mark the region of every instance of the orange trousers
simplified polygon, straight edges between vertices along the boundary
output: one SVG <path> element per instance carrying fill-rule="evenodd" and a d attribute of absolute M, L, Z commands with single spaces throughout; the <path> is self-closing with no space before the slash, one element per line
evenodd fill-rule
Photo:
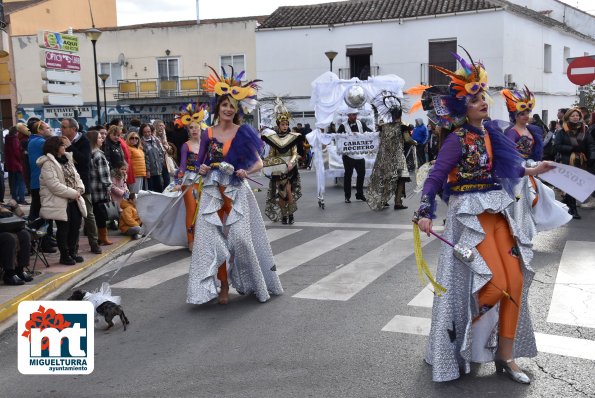
<path fill-rule="evenodd" d="M 232 208 L 232 202 L 230 198 L 224 195 L 225 186 L 219 186 L 219 190 L 223 199 L 223 204 L 221 208 L 217 212 L 219 217 L 223 222 L 228 214 L 229 214 Z M 223 282 L 227 283 L 228 278 L 226 266 L 226 262 L 222 263 L 218 269 L 217 277 L 223 284 Z"/>
<path fill-rule="evenodd" d="M 499 335 L 514 340 L 520 309 L 516 304 L 502 294 L 502 289 L 508 293 L 520 307 L 523 284 L 523 276 L 519 259 L 511 254 L 511 249 L 517 245 L 511 233 L 507 220 L 502 214 L 481 213 L 478 217 L 485 234 L 485 239 L 477 245 L 477 249 L 493 274 L 491 283 L 486 284 L 479 292 L 479 307 L 486 305 L 491 307 L 500 302 L 499 319 Z"/>
<path fill-rule="evenodd" d="M 200 194 L 199 189 L 199 184 L 195 183 L 192 187 L 187 189 L 187 190 L 184 194 L 184 202 L 186 211 L 186 215 L 185 219 L 188 245 L 191 249 L 194 241 L 196 215 L 197 209 L 197 203 L 198 201 L 194 193 Z M 184 190 L 187 187 L 183 187 Z"/>

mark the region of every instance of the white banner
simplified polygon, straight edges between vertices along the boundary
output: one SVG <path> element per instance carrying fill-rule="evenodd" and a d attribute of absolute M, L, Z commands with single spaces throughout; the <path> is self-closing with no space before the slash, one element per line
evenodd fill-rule
<path fill-rule="evenodd" d="M 543 180 L 553 185 L 572 196 L 574 198 L 582 202 L 586 201 L 591 194 L 595 189 L 595 176 L 587 171 L 579 168 L 567 165 L 556 163 L 556 168 L 538 176 Z"/>
<path fill-rule="evenodd" d="M 365 133 L 341 134 L 336 134 L 335 139 L 337 147 L 337 151 L 339 154 L 354 155 L 362 155 L 374 153 L 378 152 L 379 140 L 379 136 L 377 132 Z"/>

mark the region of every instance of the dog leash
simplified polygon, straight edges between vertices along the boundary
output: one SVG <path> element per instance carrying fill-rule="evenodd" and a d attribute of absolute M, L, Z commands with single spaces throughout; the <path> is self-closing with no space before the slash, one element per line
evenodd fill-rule
<path fill-rule="evenodd" d="M 117 255 L 109 262 L 117 260 L 120 261 L 120 264 L 106 282 L 109 283 L 123 267 L 131 257 L 139 248 L 142 244 L 148 240 L 150 236 L 155 230 L 158 227 L 162 224 L 165 219 L 164 216 L 175 207 L 175 206 L 184 196 L 189 189 L 193 189 L 194 184 L 202 177 L 199 173 L 192 180 L 190 184 L 185 187 L 179 196 L 175 197 L 172 203 L 161 212 L 158 218 L 159 221 L 151 228 L 145 236 L 136 242 L 131 251 L 127 253 L 125 252 Z M 81 285 L 89 279 L 94 274 L 91 274 L 80 281 L 77 285 Z M 123 260 L 118 260 L 123 256 L 128 256 Z"/>

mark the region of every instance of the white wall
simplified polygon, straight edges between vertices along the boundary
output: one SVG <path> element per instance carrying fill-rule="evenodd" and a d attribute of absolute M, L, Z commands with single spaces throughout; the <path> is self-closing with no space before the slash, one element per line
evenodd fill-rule
<path fill-rule="evenodd" d="M 458 44 L 464 46 L 475 59 L 483 62 L 488 72 L 490 87 L 503 87 L 505 74 L 512 74 L 517 85 L 526 85 L 539 96 L 537 113 L 541 113 L 541 106 L 549 110 L 550 118 L 561 107 L 567 107 L 576 100 L 576 86 L 569 82 L 562 70 L 563 46 L 571 47 L 571 56 L 581 55 L 585 52 L 595 53 L 595 45 L 568 34 L 556 31 L 505 11 L 490 11 L 476 14 L 406 20 L 400 24 L 396 22 L 358 24 L 343 26 L 296 29 L 262 30 L 256 32 L 257 76 L 262 79 L 263 93 L 288 94 L 294 97 L 310 97 L 312 81 L 330 67 L 324 52 L 332 49 L 339 53 L 333 63 L 333 72 L 349 67 L 345 46 L 371 43 L 373 48 L 371 64 L 380 66 L 380 74 L 397 74 L 405 80 L 407 88 L 420 83 L 420 65 L 428 62 L 428 42 L 437 39 L 456 39 Z M 509 120 L 504 101 L 496 91 L 490 113 L 492 118 Z M 543 73 L 543 42 L 553 45 L 552 73 Z M 298 111 L 312 111 L 313 107 L 307 99 L 294 101 Z M 419 112 L 404 118 L 408 123 L 423 113 Z"/>
<path fill-rule="evenodd" d="M 558 108 L 567 108 L 578 99 L 577 95 L 577 86 L 568 80 L 564 60 L 564 47 L 569 47 L 571 57 L 583 56 L 584 52 L 595 53 L 595 42 L 585 41 L 573 35 L 550 29 L 542 25 L 513 14 L 508 13 L 506 19 L 506 29 L 504 29 L 503 40 L 505 44 L 503 63 L 505 67 L 504 73 L 512 74 L 517 87 L 522 87 L 526 84 L 537 96 L 537 103 L 534 113 L 540 113 L 545 109 L 549 111 L 549 117 L 552 121 Z M 552 53 L 551 68 L 551 73 L 544 72 L 544 44 L 550 44 Z M 500 104 L 500 108 L 504 109 L 504 105 Z"/>
<path fill-rule="evenodd" d="M 256 41 L 257 71 L 259 78 L 263 79 L 263 91 L 294 96 L 310 96 L 311 89 L 310 84 L 314 79 L 329 68 L 329 62 L 324 53 L 329 50 L 334 50 L 339 53 L 333 63 L 333 71 L 337 73 L 339 68 L 348 68 L 348 57 L 346 57 L 346 46 L 371 43 L 373 48 L 371 64 L 380 66 L 380 74 L 396 74 L 404 79 L 407 87 L 419 84 L 421 76 L 421 64 L 427 64 L 429 55 L 428 44 L 430 40 L 456 38 L 458 44 L 463 45 L 471 54 L 484 62 L 490 74 L 490 85 L 503 85 L 502 57 L 503 53 L 503 45 L 497 35 L 478 34 L 475 30 L 469 29 L 470 26 L 482 26 L 482 31 L 499 31 L 503 23 L 504 12 L 489 12 L 452 17 L 430 18 L 415 20 L 405 20 L 400 24 L 396 22 L 359 24 L 343 26 L 336 26 L 331 30 L 327 27 L 316 27 L 309 29 L 256 31 Z M 299 110 L 314 110 L 308 100 L 296 101 L 296 105 L 302 106 Z M 412 122 L 415 117 L 420 117 L 421 112 L 405 118 Z"/>

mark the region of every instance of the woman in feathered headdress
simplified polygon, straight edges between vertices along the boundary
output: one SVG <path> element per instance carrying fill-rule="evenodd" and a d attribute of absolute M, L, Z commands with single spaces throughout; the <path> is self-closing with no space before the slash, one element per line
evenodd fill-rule
<path fill-rule="evenodd" d="M 430 336 L 426 361 L 433 365 L 433 381 L 446 381 L 458 378 L 461 372 L 470 373 L 470 361 L 495 361 L 497 370 L 504 371 L 514 380 L 521 383 L 530 383 L 529 377 L 514 363 L 514 358 L 537 355 L 527 303 L 527 294 L 534 271 L 528 266 L 532 257 L 531 244 L 522 225 L 517 224 L 507 213 L 514 201 L 511 188 L 520 177 L 544 172 L 554 167 L 545 162 L 534 168 L 524 168 L 512 142 L 483 121 L 488 115 L 487 91 L 488 87 L 487 74 L 483 65 L 453 54 L 462 67 L 453 72 L 440 67 L 433 67 L 452 78 L 448 89 L 426 88 L 422 102 L 431 120 L 450 131 L 444 139 L 435 164 L 423 186 L 421 205 L 415 215 L 415 220 L 420 229 L 429 235 L 435 215 L 437 192 L 444 190 L 443 197 L 448 203 L 444 236 L 455 244 L 468 246 L 473 254 L 467 258 L 470 262 L 459 261 L 455 248 L 443 244 L 437 272 L 437 282 L 446 289 L 444 293 L 435 295 Z M 493 325 L 488 322 L 492 316 L 498 320 Z M 480 324 L 487 333 L 479 333 Z M 496 335 L 498 339 L 494 342 L 489 338 Z"/>
<path fill-rule="evenodd" d="M 262 140 L 270 146 L 269 154 L 264 160 L 265 167 L 265 174 L 270 177 L 269 189 L 267 195 L 267 201 L 264 213 L 274 222 L 281 220 L 282 224 L 294 224 L 294 214 L 297 209 L 297 202 L 301 196 L 301 182 L 298 170 L 298 146 L 301 142 L 301 134 L 290 131 L 289 126 L 291 114 L 281 99 L 276 97 L 273 108 L 273 115 L 276 121 L 277 131 L 266 129 L 262 132 Z M 276 171 L 266 172 L 268 168 Z"/>
<path fill-rule="evenodd" d="M 517 200 L 513 207 L 511 214 L 519 223 L 525 225 L 525 231 L 530 238 L 534 237 L 538 231 L 548 230 L 561 226 L 569 221 L 570 217 L 567 212 L 567 207 L 555 200 L 555 193 L 532 176 L 525 176 L 515 188 L 515 195 Z M 533 165 L 543 159 L 543 143 L 542 130 L 538 127 L 529 123 L 531 112 L 535 106 L 535 96 L 526 86 L 522 91 L 505 89 L 501 92 L 505 99 L 510 121 L 514 124 L 504 131 L 506 136 L 514 142 L 517 150 L 527 165 Z M 543 220 L 540 214 L 548 215 Z"/>
<path fill-rule="evenodd" d="M 198 158 L 201 131 L 207 128 L 206 121 L 208 119 L 209 113 L 204 105 L 195 104 L 189 103 L 180 114 L 176 114 L 174 122 L 175 126 L 179 128 L 187 128 L 189 140 L 183 144 L 180 149 L 180 163 L 178 172 L 176 178 L 176 186 L 184 189 L 184 203 L 186 211 L 186 231 L 189 250 L 193 250 L 196 218 L 201 192 L 200 177 L 198 173 L 198 169 L 200 165 Z M 188 188 L 189 184 L 193 187 Z"/>
<path fill-rule="evenodd" d="M 276 270 L 273 256 L 260 211 L 252 190 L 246 180 L 249 174 L 261 170 L 263 164 L 259 154 L 263 144 L 258 133 L 248 124 L 239 125 L 239 112 L 252 110 L 256 104 L 256 81 L 241 84 L 244 72 L 235 75 L 232 68 L 230 76 L 223 68 L 222 76 L 214 72 L 208 79 L 204 89 L 216 95 L 213 125 L 201 134 L 198 158 L 199 172 L 203 177 L 202 195 L 195 226 L 195 238 L 190 267 L 187 297 L 187 303 L 202 304 L 218 297 L 220 304 L 228 304 L 230 283 L 240 294 L 255 294 L 259 301 L 266 302 L 271 294 L 278 295 L 283 292 Z M 217 278 L 221 291 L 217 292 Z"/>

